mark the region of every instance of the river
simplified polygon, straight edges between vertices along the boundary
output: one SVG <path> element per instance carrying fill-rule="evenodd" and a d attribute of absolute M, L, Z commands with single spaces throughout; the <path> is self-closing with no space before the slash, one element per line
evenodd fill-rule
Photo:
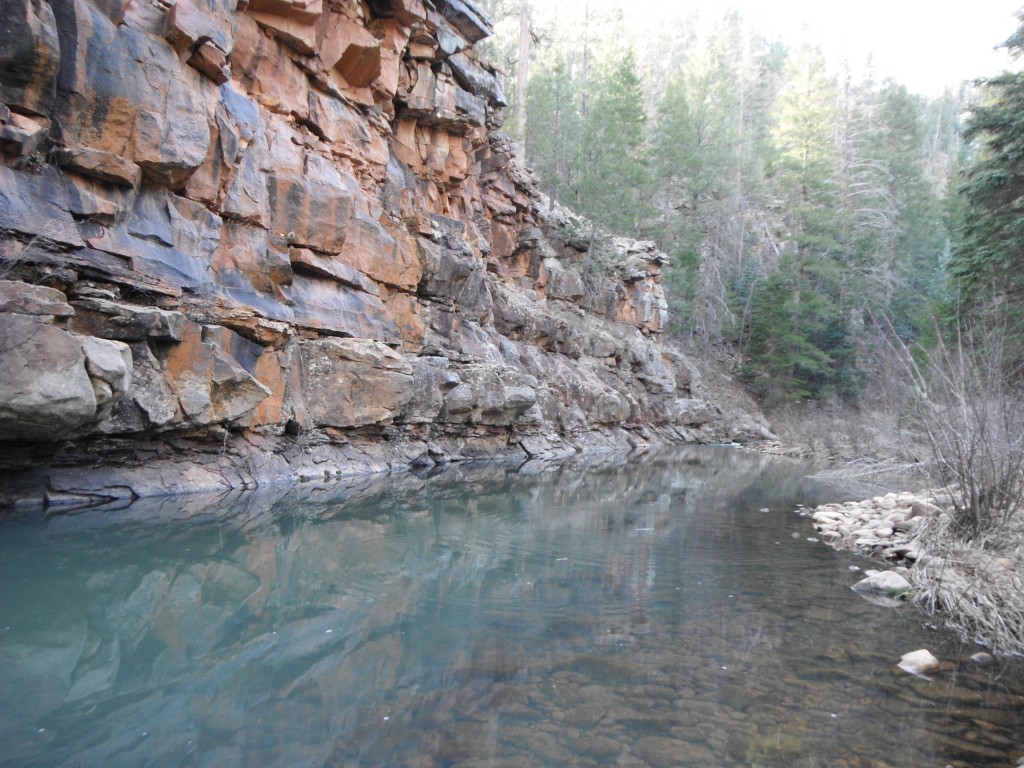
<path fill-rule="evenodd" d="M 458 466 L 436 473 L 369 479 L 332 489 L 304 484 L 287 490 L 150 500 L 124 508 L 55 515 L 14 513 L 0 520 L 0 766 L 119 766 L 510 768 L 617 766 L 873 766 L 1014 766 L 1024 750 L 1024 661 L 999 659 L 983 667 L 968 658 L 979 649 L 934 625 L 911 605 L 889 609 L 866 602 L 849 588 L 872 563 L 815 542 L 812 525 L 794 507 L 849 498 L 853 492 L 809 481 L 806 464 L 731 449 L 701 448 L 558 464 Z M 902 654 L 925 647 L 945 663 L 932 679 L 913 677 L 895 667 Z"/>

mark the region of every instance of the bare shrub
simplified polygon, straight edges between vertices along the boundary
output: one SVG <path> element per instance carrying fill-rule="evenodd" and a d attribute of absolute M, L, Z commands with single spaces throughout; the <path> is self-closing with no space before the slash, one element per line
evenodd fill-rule
<path fill-rule="evenodd" d="M 0 279 L 5 280 L 9 279 L 36 282 L 38 278 L 60 265 L 63 248 L 55 242 L 46 237 L 47 232 L 31 237 L 11 229 L 0 229 Z"/>
<path fill-rule="evenodd" d="M 958 535 L 968 541 L 1005 526 L 1024 504 L 1024 396 L 1017 373 L 1008 369 L 1005 352 L 1008 348 L 1006 324 L 988 321 L 984 324 L 961 322 L 951 335 L 936 334 L 936 342 L 927 349 L 894 341 L 912 385 L 910 407 L 916 427 L 924 434 L 931 456 L 931 466 L 939 481 L 948 486 L 953 498 L 952 518 Z"/>

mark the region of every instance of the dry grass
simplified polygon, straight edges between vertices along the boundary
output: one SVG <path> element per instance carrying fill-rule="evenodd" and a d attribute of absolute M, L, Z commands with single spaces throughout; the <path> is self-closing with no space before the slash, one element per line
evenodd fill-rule
<path fill-rule="evenodd" d="M 919 434 L 909 429 L 897 408 L 883 404 L 865 405 L 859 408 L 822 406 L 795 407 L 774 412 L 770 416 L 771 428 L 778 434 L 784 445 L 806 456 L 838 463 L 867 465 L 882 461 L 911 466 L 928 460 L 928 451 Z"/>
<path fill-rule="evenodd" d="M 918 592 L 917 602 L 928 612 L 945 616 L 949 624 L 967 636 L 1001 653 L 1024 655 L 1024 559 L 1024 525 L 1006 525 L 996 534 L 965 543 L 959 535 L 952 518 L 940 516 L 927 520 L 916 539 L 930 555 L 908 571 L 907 577 Z"/>

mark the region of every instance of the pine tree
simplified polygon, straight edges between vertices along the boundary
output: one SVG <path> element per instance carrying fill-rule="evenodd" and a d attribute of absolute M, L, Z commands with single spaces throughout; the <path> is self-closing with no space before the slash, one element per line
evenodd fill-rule
<path fill-rule="evenodd" d="M 647 164 L 644 129 L 646 120 L 643 85 L 638 72 L 632 48 L 626 45 L 622 50 L 614 52 L 604 62 L 598 77 L 592 82 L 587 111 L 583 118 L 583 152 L 577 190 L 577 201 L 580 211 L 611 232 L 636 236 L 646 212 Z"/>
<path fill-rule="evenodd" d="M 779 98 L 777 122 L 773 133 L 776 155 L 772 176 L 777 191 L 785 206 L 788 231 L 794 257 L 794 268 L 801 274 L 813 259 L 823 258 L 835 247 L 836 225 L 834 214 L 838 207 L 838 191 L 836 179 L 839 162 L 835 138 L 837 121 L 836 108 L 838 97 L 835 80 L 829 73 L 820 50 L 805 44 L 789 64 L 787 83 Z"/>
<path fill-rule="evenodd" d="M 839 153 L 836 139 L 838 91 L 819 50 L 805 45 L 789 64 L 786 85 L 779 97 L 777 122 L 773 134 L 777 155 L 770 177 L 784 215 L 787 241 L 778 268 L 754 293 L 749 311 L 743 374 L 769 403 L 776 404 L 814 398 L 855 397 L 858 379 L 842 303 L 844 287 L 840 236 L 842 210 L 837 179 Z"/>
<path fill-rule="evenodd" d="M 844 165 L 846 188 L 848 263 L 857 288 L 864 297 L 863 303 L 889 319 L 903 338 L 914 337 L 928 322 L 931 301 L 938 295 L 943 258 L 948 241 L 939 193 L 928 172 L 923 100 L 909 93 L 904 86 L 888 81 L 880 89 L 867 82 L 856 90 L 847 124 L 851 138 Z"/>
<path fill-rule="evenodd" d="M 554 50 L 548 52 L 549 61 L 541 66 L 530 79 L 526 142 L 527 161 L 540 177 L 542 191 L 548 195 L 550 205 L 556 202 L 575 202 L 575 188 L 582 142 L 582 120 L 576 108 L 576 79 L 564 50 L 556 46 Z"/>
<path fill-rule="evenodd" d="M 1024 226 L 1024 71 L 1004 73 L 981 82 L 983 101 L 972 109 L 964 134 L 964 140 L 977 142 L 977 154 L 967 169 L 965 180 L 960 190 L 963 206 L 961 238 L 949 266 L 949 273 L 958 292 L 961 306 L 968 309 L 983 309 L 1000 303 L 1009 311 L 1012 334 L 1020 345 L 1024 339 Z M 1016 58 L 1024 52 L 1024 17 L 1022 13 L 1020 28 L 1004 45 Z"/>
<path fill-rule="evenodd" d="M 916 336 L 930 325 L 931 302 L 937 297 L 948 239 L 939 196 L 927 174 L 923 117 L 924 110 L 920 99 L 911 95 L 904 86 L 888 83 L 881 96 L 878 118 L 881 133 L 879 155 L 888 167 L 890 178 L 889 194 L 894 202 L 894 224 L 886 234 L 887 257 L 893 281 L 889 310 L 897 329 L 904 329 L 909 337 Z"/>

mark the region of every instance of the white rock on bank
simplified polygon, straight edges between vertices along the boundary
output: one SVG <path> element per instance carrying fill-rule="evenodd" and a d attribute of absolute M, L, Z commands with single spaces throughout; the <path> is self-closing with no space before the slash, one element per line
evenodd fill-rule
<path fill-rule="evenodd" d="M 911 589 L 910 583 L 900 574 L 894 571 L 878 571 L 870 570 L 865 572 L 867 577 L 853 585 L 852 589 L 859 593 L 878 594 L 890 597 L 897 597 L 903 595 Z"/>
<path fill-rule="evenodd" d="M 912 513 L 916 516 L 927 517 L 937 516 L 943 513 L 942 509 L 929 501 L 922 499 L 915 499 L 911 504 Z"/>

